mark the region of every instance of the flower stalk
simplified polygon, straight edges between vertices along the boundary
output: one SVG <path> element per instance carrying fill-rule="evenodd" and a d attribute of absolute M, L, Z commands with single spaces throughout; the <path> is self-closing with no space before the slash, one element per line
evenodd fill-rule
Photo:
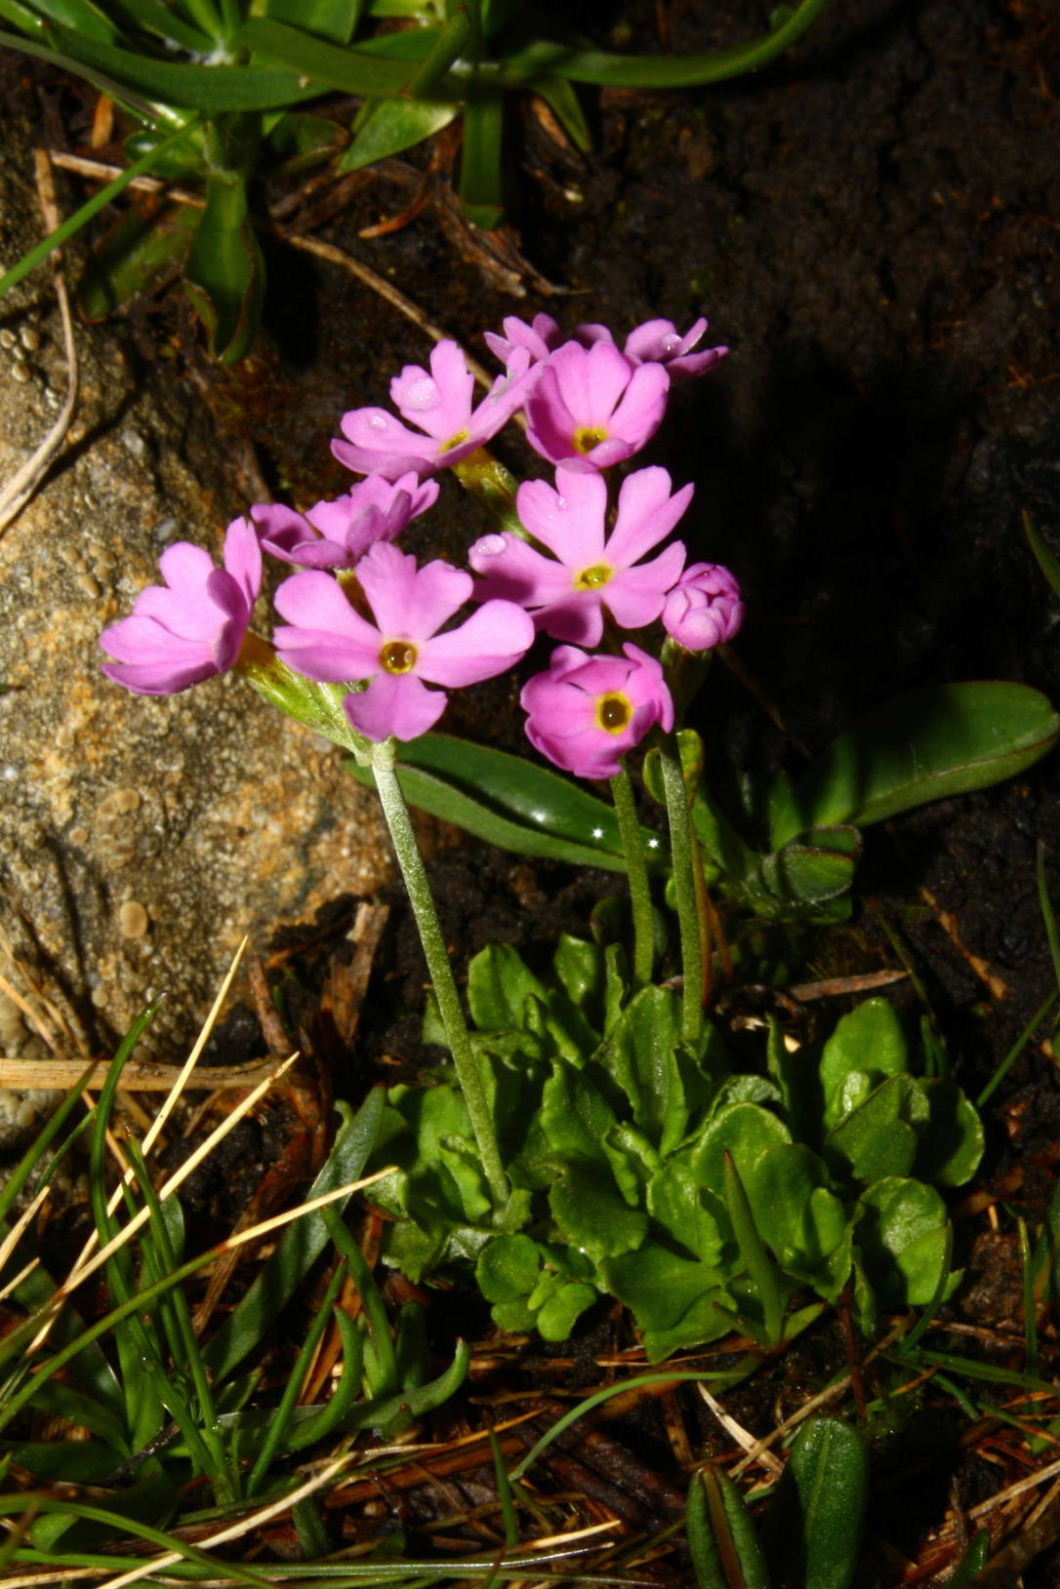
<path fill-rule="evenodd" d="M 415 917 L 432 984 L 485 1174 L 498 1211 L 508 1202 L 509 1190 L 481 1070 L 473 1050 L 436 907 L 395 767 L 395 745 L 392 739 L 372 747 L 371 760 L 377 791 Z"/>
<path fill-rule="evenodd" d="M 660 747 L 660 761 L 670 834 L 675 896 L 680 930 L 683 977 L 682 1036 L 691 1043 L 700 1035 L 702 1024 L 703 952 L 695 883 L 695 845 L 687 792 L 678 748 L 674 736 L 667 736 Z"/>
<path fill-rule="evenodd" d="M 633 976 L 634 989 L 638 990 L 647 985 L 651 978 L 654 955 L 654 926 L 648 874 L 630 777 L 624 768 L 611 778 L 611 788 L 625 859 L 632 911 L 634 935 Z"/>

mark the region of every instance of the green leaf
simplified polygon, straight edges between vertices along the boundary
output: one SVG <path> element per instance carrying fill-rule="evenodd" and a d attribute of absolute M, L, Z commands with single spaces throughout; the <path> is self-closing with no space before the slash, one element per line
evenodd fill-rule
<path fill-rule="evenodd" d="M 605 977 L 604 957 L 599 945 L 564 933 L 560 937 L 553 959 L 553 968 L 555 975 L 573 1004 L 584 1013 L 595 1012 L 595 1007 L 603 1000 Z"/>
<path fill-rule="evenodd" d="M 724 1191 L 725 1205 L 748 1277 L 762 1314 L 761 1338 L 767 1349 L 774 1350 L 782 1339 L 783 1297 L 776 1265 L 762 1242 L 748 1198 L 731 1153 L 727 1151 L 724 1157 L 725 1186 Z"/>
<path fill-rule="evenodd" d="M 636 995 L 611 1027 L 595 1059 L 628 1095 L 635 1124 L 663 1155 L 675 1149 L 686 1134 L 691 1118 L 703 1108 L 711 1089 L 702 1060 L 716 1045 L 716 1035 L 711 1027 L 704 1030 L 701 1055 L 691 1056 L 681 1047 L 681 1008 L 679 996 L 670 990 L 650 985 Z"/>
<path fill-rule="evenodd" d="M 408 94 L 416 73 L 407 63 L 385 58 L 382 53 L 361 47 L 342 47 L 314 37 L 298 28 L 264 18 L 249 18 L 231 40 L 233 49 L 248 49 L 266 60 L 275 62 L 277 68 L 286 68 L 312 83 L 309 93 L 318 94 L 325 88 L 371 97 L 402 97 Z M 416 40 L 417 53 L 426 40 L 423 36 Z"/>
<path fill-rule="evenodd" d="M 759 1158 L 771 1148 L 790 1141 L 790 1133 L 781 1120 L 769 1110 L 751 1103 L 736 1103 L 721 1108 L 709 1121 L 692 1151 L 692 1165 L 699 1184 L 718 1199 L 718 1204 L 710 1203 L 712 1209 L 721 1206 L 725 1183 L 725 1153 L 730 1151 L 741 1178 L 749 1178 Z"/>
<path fill-rule="evenodd" d="M 689 1549 L 700 1589 L 723 1589 L 727 1586 L 753 1586 L 757 1589 L 772 1589 L 770 1577 L 750 1512 L 737 1487 L 724 1471 L 711 1465 L 692 1474 L 687 1503 L 686 1526 Z"/>
<path fill-rule="evenodd" d="M 583 1282 L 569 1282 L 559 1285 L 540 1307 L 535 1319 L 536 1327 L 544 1340 L 562 1342 L 569 1338 L 578 1317 L 597 1300 L 597 1293 L 594 1287 Z"/>
<path fill-rule="evenodd" d="M 536 18 L 535 41 L 504 59 L 505 80 L 513 86 L 531 83 L 542 73 L 554 74 L 575 82 L 621 87 L 678 88 L 725 80 L 758 69 L 788 48 L 819 17 L 829 0 L 804 0 L 773 29 L 750 43 L 721 50 L 678 57 L 621 55 L 581 47 L 580 42 L 554 43 L 541 37 L 547 26 Z"/>
<path fill-rule="evenodd" d="M 79 65 L 107 75 L 116 82 L 152 100 L 214 116 L 227 112 L 264 110 L 299 102 L 320 95 L 320 84 L 306 83 L 300 71 L 250 65 L 206 65 L 161 60 L 86 37 L 65 27 L 55 26 L 51 34 L 57 49 Z M 396 67 L 389 70 L 401 72 L 407 69 Z"/>
<path fill-rule="evenodd" d="M 919 1085 L 909 1076 L 894 1076 L 881 1083 L 828 1133 L 824 1145 L 825 1159 L 839 1171 L 859 1181 L 868 1182 L 887 1176 L 905 1176 L 913 1166 L 918 1144 L 914 1121 L 928 1119 L 928 1104 Z"/>
<path fill-rule="evenodd" d="M 492 944 L 473 957 L 468 970 L 468 1003 L 475 1024 L 482 1030 L 516 1028 L 525 1025 L 526 1000 L 532 996 L 540 1000 L 546 997 L 545 987 L 530 970 L 516 950 L 509 944 Z"/>
<path fill-rule="evenodd" d="M 32 0 L 33 11 L 52 23 L 60 24 L 77 31 L 86 37 L 113 43 L 118 36 L 118 31 L 111 20 L 96 6 L 88 0 Z M 44 37 L 50 30 L 44 29 Z"/>
<path fill-rule="evenodd" d="M 266 0 L 262 9 L 265 17 L 281 23 L 289 23 L 338 45 L 347 45 L 351 40 L 362 10 L 363 0 Z"/>
<path fill-rule="evenodd" d="M 492 230 L 500 225 L 504 213 L 502 169 L 503 103 L 499 91 L 468 99 L 464 106 L 463 137 L 459 186 L 461 204 L 469 222 L 483 230 Z"/>
<path fill-rule="evenodd" d="M 210 354 L 225 364 L 237 361 L 247 352 L 257 332 L 265 286 L 265 264 L 248 211 L 245 181 L 230 173 L 216 173 L 208 179 L 206 205 L 184 271 L 184 287 L 207 330 Z"/>
<path fill-rule="evenodd" d="M 408 802 L 499 846 L 519 853 L 625 872 L 625 864 L 617 821 L 612 807 L 569 780 L 523 758 L 441 734 L 428 734 L 405 746 L 396 772 Z M 645 849 L 649 868 L 662 873 L 668 863 L 661 835 L 644 830 Z M 364 784 L 372 785 L 371 771 L 347 762 L 348 769 Z"/>
<path fill-rule="evenodd" d="M 854 1235 L 869 1279 L 882 1307 L 898 1307 L 928 1304 L 934 1296 L 944 1270 L 947 1241 L 947 1214 L 940 1194 L 920 1181 L 890 1176 L 869 1187 L 859 1200 L 860 1219 Z"/>
<path fill-rule="evenodd" d="M 631 1252 L 639 1247 L 647 1234 L 649 1222 L 646 1213 L 629 1208 L 620 1195 L 609 1171 L 585 1164 L 566 1165 L 561 1177 L 551 1188 L 549 1200 L 553 1216 L 565 1242 L 586 1254 L 596 1262 Z"/>
<path fill-rule="evenodd" d="M 844 732 L 811 766 L 795 792 L 799 818 L 789 815 L 792 832 L 781 830 L 777 841 L 785 841 L 801 828 L 879 822 L 929 801 L 975 790 L 1017 775 L 1048 752 L 1060 734 L 1060 718 L 1044 694 L 1019 684 L 991 681 L 947 685 L 915 692 L 891 701 Z"/>
<path fill-rule="evenodd" d="M 603 1138 L 615 1124 L 615 1115 L 605 1098 L 585 1074 L 557 1061 L 551 1076 L 544 1085 L 541 1106 L 537 1116 L 543 1141 L 539 1150 L 547 1154 L 549 1160 L 605 1164 L 607 1160 Z"/>
<path fill-rule="evenodd" d="M 825 1105 L 824 1121 L 826 1129 L 837 1123 L 847 1111 L 843 1105 L 843 1087 L 849 1075 L 862 1072 L 873 1083 L 908 1071 L 908 1048 L 902 1026 L 891 1004 L 885 999 L 878 997 L 862 1001 L 855 1009 L 841 1017 L 823 1047 L 818 1067 Z"/>
<path fill-rule="evenodd" d="M 330 118 L 306 112 L 283 112 L 268 130 L 266 140 L 269 153 L 282 161 L 284 171 L 289 173 L 320 161 L 344 145 L 346 138 L 345 129 Z"/>
<path fill-rule="evenodd" d="M 79 283 L 78 302 L 82 314 L 90 322 L 102 320 L 114 312 L 167 271 L 178 271 L 189 251 L 200 220 L 200 212 L 185 204 L 165 204 L 153 214 L 144 214 L 135 209 L 129 210 L 93 249 Z"/>
<path fill-rule="evenodd" d="M 1037 529 L 1028 513 L 1024 511 L 1021 516 L 1024 532 L 1048 586 L 1054 597 L 1060 595 L 1060 565 L 1055 554 L 1050 549 Z"/>
<path fill-rule="evenodd" d="M 829 1188 L 827 1171 L 822 1161 L 804 1143 L 781 1144 L 764 1152 L 743 1179 L 760 1235 L 786 1270 L 820 1288 L 825 1297 L 836 1300 L 850 1272 L 850 1220 L 842 1202 Z"/>
<path fill-rule="evenodd" d="M 541 1252 L 538 1244 L 525 1234 L 512 1234 L 494 1238 L 483 1248 L 476 1265 L 476 1279 L 483 1296 L 492 1303 L 511 1302 L 528 1295 L 537 1283 L 541 1267 Z"/>
<path fill-rule="evenodd" d="M 638 1325 L 644 1332 L 644 1345 L 650 1361 L 657 1362 L 679 1348 L 699 1346 L 730 1332 L 732 1299 L 723 1288 L 720 1273 L 706 1265 L 680 1257 L 655 1242 L 648 1241 L 636 1251 L 604 1261 L 600 1269 L 609 1291 L 633 1310 Z"/>
<path fill-rule="evenodd" d="M 576 92 L 570 84 L 561 78 L 540 77 L 534 82 L 534 90 L 547 104 L 578 150 L 585 154 L 592 153 L 592 137 Z"/>
<path fill-rule="evenodd" d="M 856 828 L 848 826 L 832 826 L 802 833 L 762 860 L 746 879 L 744 885 L 749 891 L 760 892 L 794 908 L 817 905 L 845 894 L 851 889 L 861 852 L 861 836 Z"/>
<path fill-rule="evenodd" d="M 699 1185 L 687 1150 L 666 1160 L 649 1182 L 647 1189 L 647 1207 L 653 1219 L 671 1236 L 702 1262 L 712 1268 L 719 1266 L 722 1255 L 722 1242 L 716 1219 L 704 1205 Z"/>
<path fill-rule="evenodd" d="M 364 108 L 368 112 L 359 119 L 354 138 L 339 160 L 338 169 L 342 172 L 357 170 L 412 147 L 435 134 L 451 123 L 459 113 L 459 105 L 441 101 L 379 99 Z"/>
<path fill-rule="evenodd" d="M 784 1474 L 773 1501 L 767 1527 L 771 1553 L 778 1568 L 783 1564 L 785 1579 L 806 1585 L 806 1589 L 854 1589 L 867 1499 L 868 1477 L 868 1450 L 863 1436 L 853 1427 L 835 1418 L 819 1417 L 808 1421 L 794 1441 Z"/>
<path fill-rule="evenodd" d="M 944 1077 L 919 1083 L 928 1100 L 929 1112 L 927 1123 L 918 1128 L 919 1142 L 913 1169 L 916 1178 L 945 1186 L 960 1186 L 968 1182 L 979 1166 L 985 1147 L 985 1133 L 978 1111 L 957 1084 Z"/>

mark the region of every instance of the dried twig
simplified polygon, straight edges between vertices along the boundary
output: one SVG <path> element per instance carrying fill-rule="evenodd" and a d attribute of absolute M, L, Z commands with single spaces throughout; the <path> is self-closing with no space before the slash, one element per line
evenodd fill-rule
<path fill-rule="evenodd" d="M 79 372 L 72 316 L 60 252 L 55 252 L 54 282 L 62 323 L 67 366 L 67 396 L 56 422 L 35 451 L 0 491 L 0 536 L 31 499 L 64 441 L 75 412 L 78 394 Z M 48 153 L 37 149 L 35 157 L 37 187 L 47 232 L 55 231 L 61 224 Z"/>

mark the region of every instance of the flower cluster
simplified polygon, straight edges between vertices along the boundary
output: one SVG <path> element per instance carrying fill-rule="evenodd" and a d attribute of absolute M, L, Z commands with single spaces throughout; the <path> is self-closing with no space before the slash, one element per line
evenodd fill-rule
<path fill-rule="evenodd" d="M 107 674 L 135 692 L 173 693 L 236 665 L 262 584 L 262 550 L 298 570 L 276 592 L 275 650 L 288 666 L 309 679 L 349 685 L 343 708 L 353 728 L 372 741 L 413 739 L 433 728 L 446 707 L 446 690 L 498 675 L 518 663 L 541 633 L 562 643 L 521 692 L 529 739 L 545 756 L 578 775 L 597 779 L 618 772 L 622 756 L 656 724 L 672 727 L 673 706 L 661 661 L 618 633 L 660 623 L 675 646 L 700 653 L 730 639 L 744 614 L 736 581 L 724 567 L 687 561 L 684 543 L 668 539 L 693 499 L 690 484 L 675 491 L 666 469 L 648 466 L 626 474 L 612 507 L 606 471 L 641 451 L 663 420 L 672 382 L 703 374 L 726 354 L 724 347 L 695 351 L 708 326 L 700 319 L 683 335 L 667 320 L 636 327 L 620 349 L 603 325 L 581 325 L 565 340 L 555 320 L 540 314 L 529 324 L 511 317 L 485 339 L 505 370 L 477 404 L 473 377 L 457 344 L 440 342 L 425 369 L 407 365 L 390 385 L 395 414 L 375 406 L 346 412 L 332 452 L 363 478 L 345 495 L 299 513 L 278 504 L 257 506 L 228 527 L 222 569 L 201 548 L 179 542 L 162 555 L 163 586 L 142 591 L 131 614 L 103 632 Z M 439 497 L 438 472 L 470 460 L 510 419 L 522 414 L 531 447 L 554 468 L 553 478 L 523 482 L 515 499 L 520 528 L 482 536 L 468 550 L 469 573 L 441 559 L 423 564 L 393 544 Z"/>

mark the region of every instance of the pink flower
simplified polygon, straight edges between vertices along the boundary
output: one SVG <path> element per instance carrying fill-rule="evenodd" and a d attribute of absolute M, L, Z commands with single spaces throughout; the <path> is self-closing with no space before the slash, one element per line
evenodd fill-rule
<path fill-rule="evenodd" d="M 641 628 L 660 616 L 667 593 L 682 574 L 685 546 L 675 542 L 650 562 L 638 561 L 668 535 L 683 514 L 694 492 L 689 484 L 672 496 L 670 474 L 658 466 L 634 472 L 621 485 L 615 526 L 608 537 L 606 527 L 608 492 L 602 476 L 562 465 L 556 470 L 556 489 L 541 480 L 522 484 L 516 501 L 521 520 L 532 535 L 554 555 L 549 558 L 509 532 L 485 536 L 469 549 L 470 565 L 483 577 L 482 595 L 517 602 L 531 611 L 536 627 L 561 640 L 594 646 L 602 640 L 604 607 L 622 628 Z"/>
<path fill-rule="evenodd" d="M 691 352 L 708 329 L 708 321 L 701 316 L 683 336 L 671 321 L 661 319 L 651 320 L 635 328 L 627 337 L 623 349 L 625 356 L 636 366 L 649 362 L 665 363 L 672 379 L 702 374 L 728 354 L 726 346 L 708 349 L 697 354 Z M 508 368 L 519 349 L 525 350 L 533 364 L 545 361 L 565 342 L 558 321 L 545 314 L 539 314 L 528 324 L 514 316 L 506 317 L 503 323 L 504 336 L 491 332 L 485 332 L 485 341 L 497 358 Z M 600 342 L 614 343 L 612 332 L 600 323 L 576 325 L 569 340 L 586 348 Z"/>
<path fill-rule="evenodd" d="M 732 639 L 742 625 L 744 613 L 739 584 L 729 570 L 720 565 L 699 563 L 690 566 L 667 596 L 662 615 L 664 627 L 675 641 L 689 651 L 702 652 Z"/>
<path fill-rule="evenodd" d="M 522 609 L 504 601 L 486 601 L 464 624 L 440 634 L 439 630 L 472 595 L 472 576 L 439 559 L 417 569 L 415 558 L 382 541 L 375 543 L 358 565 L 357 578 L 375 622 L 357 613 L 337 580 L 323 571 L 299 572 L 277 590 L 276 607 L 292 626 L 279 628 L 273 638 L 285 662 L 312 679 L 333 682 L 368 680 L 367 688 L 349 695 L 343 704 L 353 726 L 372 740 L 415 739 L 432 728 L 446 707 L 447 695 L 426 685 L 465 686 L 500 673 L 520 660 L 534 639 L 533 623 Z"/>
<path fill-rule="evenodd" d="M 697 319 L 687 333 L 682 336 L 671 321 L 659 319 L 647 322 L 636 328 L 627 337 L 624 347 L 625 356 L 637 365 L 652 361 L 664 363 L 673 379 L 695 376 L 704 373 L 728 354 L 728 347 L 721 346 L 694 353 L 690 352 L 702 338 L 708 328 L 708 321 L 702 317 Z"/>
<path fill-rule="evenodd" d="M 537 368 L 540 372 L 526 402 L 527 435 L 532 447 L 551 461 L 582 460 L 589 467 L 603 469 L 630 457 L 648 442 L 664 416 L 670 381 L 665 368 L 657 362 L 636 366 L 609 341 L 600 341 L 587 348 L 573 342 L 566 343 Z"/>
<path fill-rule="evenodd" d="M 528 386 L 529 356 L 523 352 L 480 404 L 474 407 L 474 380 L 461 349 L 454 341 L 442 341 L 430 354 L 430 371 L 409 365 L 390 384 L 391 398 L 403 417 L 419 428 L 413 431 L 384 409 L 368 407 L 347 412 L 340 422 L 345 439 L 332 442 L 333 454 L 348 467 L 359 473 L 378 474 L 395 481 L 411 469 L 421 476 L 455 464 L 493 437 L 523 403 Z"/>
<path fill-rule="evenodd" d="M 259 531 L 263 548 L 285 562 L 313 568 L 353 567 L 376 540 L 394 541 L 411 520 L 435 505 L 440 489 L 435 481 L 421 482 L 411 470 L 392 483 L 381 476 L 371 476 L 355 484 L 349 492 L 335 500 L 319 502 L 302 514 L 282 504 L 257 505 L 251 509 L 251 517 Z"/>
<path fill-rule="evenodd" d="M 668 731 L 673 726 L 673 706 L 660 663 L 632 643 L 623 645 L 624 657 L 590 656 L 570 645 L 555 649 L 548 672 L 531 677 L 521 693 L 521 704 L 529 715 L 525 730 L 533 745 L 554 763 L 580 777 L 593 779 L 614 776 L 621 768 L 621 757 L 641 740 L 656 722 Z"/>
<path fill-rule="evenodd" d="M 232 520 L 226 532 L 223 568 L 217 568 L 207 550 L 187 542 L 177 542 L 164 551 L 159 562 L 166 586 L 149 586 L 136 598 L 132 614 L 105 629 L 99 641 L 103 649 L 119 660 L 102 664 L 105 675 L 138 694 L 163 695 L 175 693 L 232 668 L 239 654 L 262 583 L 262 560 L 257 534 L 248 519 Z"/>

